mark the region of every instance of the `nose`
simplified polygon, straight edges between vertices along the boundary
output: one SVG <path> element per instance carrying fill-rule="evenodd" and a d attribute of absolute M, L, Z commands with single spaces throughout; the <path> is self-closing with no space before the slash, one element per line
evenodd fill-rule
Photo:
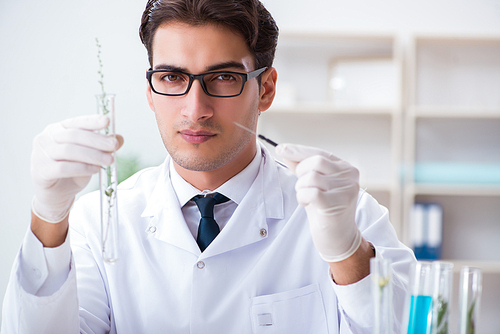
<path fill-rule="evenodd" d="M 185 102 L 182 111 L 182 116 L 189 118 L 192 122 L 196 122 L 202 120 L 207 119 L 213 116 L 213 109 L 210 102 L 210 96 L 206 95 L 203 89 L 199 80 L 194 80 L 190 89 L 188 93 L 184 97 Z"/>

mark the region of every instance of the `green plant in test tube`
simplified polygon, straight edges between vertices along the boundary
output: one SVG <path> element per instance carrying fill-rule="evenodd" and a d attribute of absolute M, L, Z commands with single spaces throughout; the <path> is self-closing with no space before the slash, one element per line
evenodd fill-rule
<path fill-rule="evenodd" d="M 410 285 L 409 312 L 407 334 L 449 334 L 450 330 L 449 321 L 452 290 L 453 264 L 449 262 L 439 261 L 432 262 L 418 261 L 412 269 Z"/>
<path fill-rule="evenodd" d="M 437 302 L 437 320 L 436 322 L 437 326 L 436 330 L 436 334 L 448 334 L 449 330 L 449 323 L 447 317 L 449 313 L 448 308 L 448 302 L 441 296 L 439 296 Z"/>
<path fill-rule="evenodd" d="M 113 153 L 114 161 L 110 166 L 105 166 L 101 167 L 99 176 L 101 223 L 101 241 L 103 260 L 109 263 L 114 263 L 118 258 L 118 222 L 117 199 L 117 170 L 115 153 Z M 108 126 L 100 132 L 106 135 L 115 135 L 115 118 L 114 105 L 115 95 L 111 94 L 106 94 L 104 87 L 104 79 L 101 55 L 101 45 L 96 37 L 96 43 L 98 51 L 99 70 L 98 70 L 101 93 L 96 95 L 97 103 L 97 110 L 99 114 L 107 116 L 110 121 Z"/>
<path fill-rule="evenodd" d="M 458 334 L 474 334 L 478 333 L 479 308 L 482 292 L 482 269 L 465 266 L 461 268 L 460 275 L 459 298 L 459 323 Z"/>
<path fill-rule="evenodd" d="M 475 328 L 476 328 L 475 324 L 474 309 L 475 311 L 476 300 L 474 300 L 471 304 L 467 312 L 466 332 L 468 334 L 475 334 Z"/>
<path fill-rule="evenodd" d="M 374 334 L 388 334 L 393 333 L 393 321 L 392 286 L 391 282 L 392 280 L 392 269 L 390 260 L 375 257 L 370 260 L 370 273 L 372 280 L 372 293 L 374 304 L 374 311 L 375 325 L 373 331 Z"/>
<path fill-rule="evenodd" d="M 433 286 L 433 302 L 434 306 L 433 311 L 432 334 L 449 334 L 449 322 L 450 314 L 449 305 L 451 304 L 452 294 L 453 272 L 453 263 L 442 261 L 437 261 L 433 263 L 433 275 L 434 279 Z"/>

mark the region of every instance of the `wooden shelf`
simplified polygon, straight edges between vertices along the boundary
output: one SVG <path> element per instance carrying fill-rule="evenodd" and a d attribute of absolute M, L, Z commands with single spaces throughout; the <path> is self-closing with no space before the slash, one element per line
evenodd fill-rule
<path fill-rule="evenodd" d="M 454 267 L 453 269 L 455 273 L 459 273 L 462 266 L 466 266 L 475 267 L 481 269 L 483 273 L 492 274 L 500 274 L 500 261 L 492 261 L 470 260 L 456 260 L 445 259 L 441 260 L 453 263 Z"/>
<path fill-rule="evenodd" d="M 452 118 L 461 119 L 461 118 L 468 119 L 466 118 L 475 119 L 500 119 L 500 108 L 472 107 L 441 106 L 413 106 L 409 108 L 409 116 L 416 118 Z"/>
<path fill-rule="evenodd" d="M 498 45 L 500 42 L 500 37 L 497 35 L 461 35 L 463 36 L 436 34 L 419 34 L 419 36 L 415 37 L 416 43 L 417 43 L 424 47 L 428 45 L 435 46 L 433 45 L 454 46 L 470 46 L 474 47 L 488 45 Z"/>
<path fill-rule="evenodd" d="M 438 184 L 418 183 L 408 184 L 406 190 L 410 193 L 414 195 L 432 195 L 455 196 L 500 196 L 500 185 L 489 185 L 467 184 Z"/>
<path fill-rule="evenodd" d="M 275 66 L 278 72 L 277 96 L 272 107 L 261 115 L 258 131 L 278 142 L 294 142 L 324 149 L 347 161 L 360 170 L 360 186 L 373 196 L 391 212 L 391 220 L 397 232 L 401 231 L 401 188 L 399 174 L 399 164 L 401 160 L 402 130 L 402 53 L 395 35 L 366 33 L 367 34 L 328 32 L 303 32 L 285 31 L 280 33 L 279 45 L 276 51 Z M 299 68 L 307 77 L 296 75 Z"/>
<path fill-rule="evenodd" d="M 500 110 L 500 36 L 421 36 L 413 38 L 408 63 L 408 104 L 404 115 L 405 125 L 404 151 L 405 155 L 405 182 L 403 192 L 403 241 L 411 247 L 411 215 L 415 202 L 438 203 L 443 209 L 442 261 L 454 263 L 455 278 L 463 266 L 476 267 L 493 276 L 483 290 L 498 289 L 496 283 L 493 287 L 491 282 L 497 282 L 500 275 L 500 261 L 498 255 L 500 187 L 495 177 L 489 184 L 486 173 L 474 178 L 467 173 L 466 165 L 497 166 L 500 162 L 499 150 Z M 422 177 L 422 165 L 435 163 L 437 167 L 449 164 L 451 169 L 435 179 L 422 179 L 422 181 L 458 181 L 454 183 L 422 183 L 414 181 Z"/>
<path fill-rule="evenodd" d="M 391 116 L 398 113 L 399 109 L 395 107 L 378 107 L 358 106 L 342 107 L 326 104 L 316 104 L 298 103 L 291 106 L 274 106 L 269 109 L 269 112 L 278 113 L 297 113 L 320 114 L 348 115 L 359 116 L 370 115 L 387 116 Z"/>
<path fill-rule="evenodd" d="M 280 33 L 277 52 L 278 56 L 282 52 L 288 52 L 291 50 L 296 54 L 306 54 L 310 57 L 315 54 L 327 54 L 339 57 L 356 57 L 369 55 L 386 56 L 392 55 L 394 51 L 394 36 L 390 35 L 368 34 L 343 34 L 324 32 L 312 32 L 314 33 L 288 31 Z"/>

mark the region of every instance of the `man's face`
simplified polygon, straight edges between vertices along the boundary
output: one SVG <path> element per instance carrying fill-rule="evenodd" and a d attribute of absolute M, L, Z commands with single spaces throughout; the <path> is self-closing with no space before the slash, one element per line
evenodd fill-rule
<path fill-rule="evenodd" d="M 235 164 L 239 160 L 250 162 L 256 151 L 255 139 L 251 134 L 234 125 L 235 121 L 247 127 L 255 130 L 258 116 L 259 98 L 259 88 L 257 78 L 247 81 L 242 94 L 236 97 L 226 98 L 211 97 L 205 94 L 198 80 L 194 81 L 188 93 L 182 96 L 165 96 L 154 93 L 149 86 L 147 92 L 149 104 L 155 113 L 161 136 L 166 147 L 173 160 L 178 166 L 191 171 L 212 171 L 227 165 Z M 250 72 L 254 70 L 254 59 L 243 38 L 226 28 L 211 25 L 193 26 L 177 22 L 159 26 L 153 41 L 153 69 L 176 68 L 191 74 L 201 74 L 215 69 L 239 72 Z"/>

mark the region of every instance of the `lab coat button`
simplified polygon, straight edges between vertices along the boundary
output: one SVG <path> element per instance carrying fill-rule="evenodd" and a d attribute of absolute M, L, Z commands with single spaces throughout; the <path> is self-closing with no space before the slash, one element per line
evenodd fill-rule
<path fill-rule="evenodd" d="M 150 226 L 148 230 L 150 233 L 155 233 L 156 231 L 156 226 Z"/>
<path fill-rule="evenodd" d="M 263 228 L 263 229 L 260 230 L 260 233 L 261 237 L 266 237 L 267 235 L 267 230 Z"/>
<path fill-rule="evenodd" d="M 203 261 L 199 261 L 198 263 L 197 261 L 197 266 L 199 269 L 203 269 L 205 267 L 205 263 Z"/>
<path fill-rule="evenodd" d="M 272 316 L 270 313 L 266 313 L 264 314 L 258 314 L 259 326 L 271 326 L 273 325 Z"/>

